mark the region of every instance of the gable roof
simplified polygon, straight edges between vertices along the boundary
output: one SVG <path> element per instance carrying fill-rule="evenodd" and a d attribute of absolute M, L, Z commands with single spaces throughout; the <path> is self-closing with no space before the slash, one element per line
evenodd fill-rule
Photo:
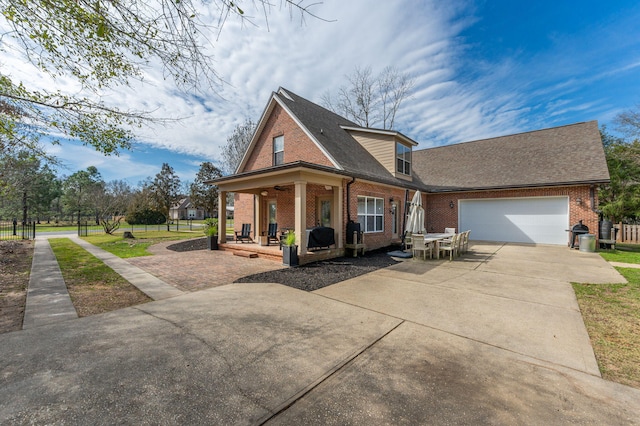
<path fill-rule="evenodd" d="M 364 128 L 349 120 L 286 89 L 282 88 L 274 92 L 259 122 L 251 143 L 238 170 L 243 168 L 248 158 L 248 154 L 253 148 L 261 131 L 276 103 L 282 107 L 320 149 L 341 173 L 378 182 L 413 188 L 423 188 L 419 181 L 412 183 L 396 178 L 359 143 L 350 134 L 348 130 L 378 131 L 374 129 Z M 409 141 L 407 137 L 397 132 L 387 131 Z"/>
<path fill-rule="evenodd" d="M 581 123 L 512 135 L 421 150 L 413 152 L 413 165 L 414 177 L 420 179 L 424 184 L 444 190 L 508 188 L 542 186 L 553 186 L 592 183 L 605 183 L 609 181 L 609 175 L 597 121 L 590 121 Z"/>

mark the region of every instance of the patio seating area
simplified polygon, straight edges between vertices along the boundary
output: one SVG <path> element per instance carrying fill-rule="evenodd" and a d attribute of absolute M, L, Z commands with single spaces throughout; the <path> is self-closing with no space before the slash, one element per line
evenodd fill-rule
<path fill-rule="evenodd" d="M 427 233 L 423 234 L 415 233 L 411 234 L 410 238 L 411 244 L 411 249 L 414 258 L 418 258 L 423 260 L 432 259 L 438 259 L 442 256 L 448 255 L 450 261 L 467 252 L 469 247 L 469 241 L 470 231 L 466 231 L 459 233 L 455 233 L 455 229 L 447 228 L 445 233 Z"/>

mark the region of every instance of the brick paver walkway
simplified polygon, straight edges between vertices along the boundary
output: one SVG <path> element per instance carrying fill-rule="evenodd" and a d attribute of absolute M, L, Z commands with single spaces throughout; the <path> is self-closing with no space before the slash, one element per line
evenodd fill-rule
<path fill-rule="evenodd" d="M 148 249 L 155 255 L 150 256 L 126 259 L 130 263 L 138 267 L 183 291 L 195 291 L 231 283 L 241 277 L 271 270 L 283 269 L 282 263 L 258 258 L 251 259 L 232 255 L 232 252 L 200 250 L 184 252 L 177 252 L 165 249 L 168 245 L 175 244 L 175 240 L 154 245 Z"/>

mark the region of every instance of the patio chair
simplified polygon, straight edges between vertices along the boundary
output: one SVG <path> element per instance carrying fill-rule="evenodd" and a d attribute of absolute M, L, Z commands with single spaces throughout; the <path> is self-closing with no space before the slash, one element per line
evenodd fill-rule
<path fill-rule="evenodd" d="M 460 253 L 467 253 L 469 244 L 469 240 L 470 230 L 469 230 L 462 233 L 462 237 L 460 241 Z"/>
<path fill-rule="evenodd" d="M 405 249 L 411 249 L 413 244 L 412 237 L 410 233 L 406 233 L 404 242 L 405 244 Z"/>
<path fill-rule="evenodd" d="M 450 261 L 452 261 L 454 257 L 458 255 L 458 241 L 460 237 L 460 234 L 453 234 L 451 239 L 440 240 L 439 247 L 440 252 L 449 252 Z"/>
<path fill-rule="evenodd" d="M 277 231 L 278 227 L 277 223 L 269 223 L 268 226 L 267 236 L 268 238 L 268 243 L 272 241 L 276 243 L 281 244 L 281 239 Z"/>
<path fill-rule="evenodd" d="M 235 235 L 236 243 L 239 241 L 244 243 L 245 241 L 249 242 L 253 242 L 253 239 L 251 237 L 251 224 L 249 223 L 244 223 L 246 224 L 242 224 L 242 228 L 240 232 L 236 231 L 235 230 Z"/>
<path fill-rule="evenodd" d="M 419 234 L 415 234 L 411 236 L 413 245 L 412 247 L 413 257 L 416 258 L 416 253 L 421 251 L 422 255 L 420 256 L 423 260 L 427 260 L 426 259 L 427 252 L 429 252 L 429 258 L 433 257 L 432 256 L 432 246 L 426 244 L 424 239 L 424 235 Z"/>
<path fill-rule="evenodd" d="M 445 232 L 443 233 L 448 234 L 455 234 L 456 232 L 456 228 L 445 228 Z"/>

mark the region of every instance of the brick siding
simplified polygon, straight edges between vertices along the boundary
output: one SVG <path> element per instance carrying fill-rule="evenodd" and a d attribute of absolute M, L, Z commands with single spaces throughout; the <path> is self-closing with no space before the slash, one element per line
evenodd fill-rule
<path fill-rule="evenodd" d="M 458 201 L 466 199 L 501 198 L 534 197 L 569 196 L 569 218 L 570 226 L 581 220 L 588 226 L 591 233 L 598 233 L 598 214 L 591 209 L 590 188 L 587 184 L 582 186 L 557 187 L 505 190 L 439 194 L 427 194 L 426 223 L 428 232 L 443 232 L 445 227 L 455 227 L 459 232 L 458 215 Z M 582 198 L 582 204 L 578 206 L 576 199 Z M 595 205 L 598 206 L 597 190 L 595 196 Z M 454 208 L 450 208 L 450 201 L 454 204 Z M 567 234 L 567 242 L 569 237 Z"/>
<path fill-rule="evenodd" d="M 318 147 L 306 134 L 290 116 L 280 105 L 276 105 L 273 110 L 266 123 L 263 130 L 242 171 L 251 171 L 273 166 L 273 138 L 282 135 L 284 136 L 284 163 L 299 161 L 304 161 L 321 165 L 330 166 L 334 166 Z"/>

